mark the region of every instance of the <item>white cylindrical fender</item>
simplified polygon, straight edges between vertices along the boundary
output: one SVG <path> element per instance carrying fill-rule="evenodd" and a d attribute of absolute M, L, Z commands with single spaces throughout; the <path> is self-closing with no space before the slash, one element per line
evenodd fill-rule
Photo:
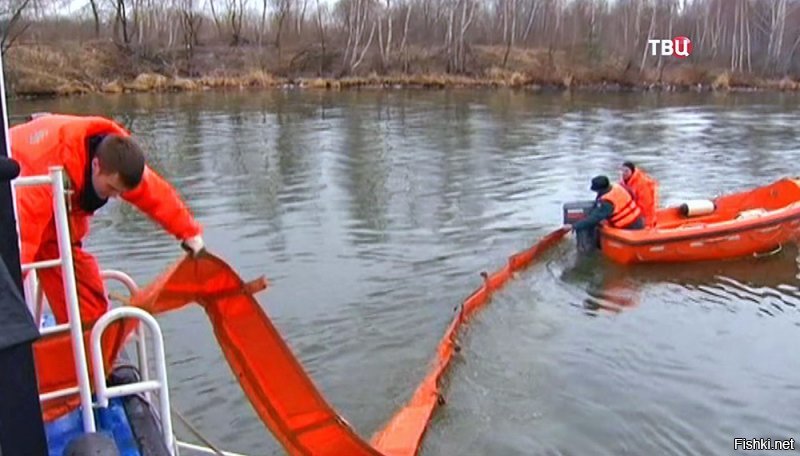
<path fill-rule="evenodd" d="M 716 208 L 714 201 L 702 199 L 703 200 L 690 200 L 685 202 L 679 206 L 680 213 L 687 217 L 699 216 L 713 213 Z"/>

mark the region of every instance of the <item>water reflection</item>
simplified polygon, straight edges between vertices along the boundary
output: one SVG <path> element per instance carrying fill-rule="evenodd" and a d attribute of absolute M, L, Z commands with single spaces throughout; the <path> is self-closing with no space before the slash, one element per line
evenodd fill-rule
<path fill-rule="evenodd" d="M 336 165 L 341 171 L 343 186 L 350 195 L 350 218 L 357 223 L 353 242 L 357 244 L 364 242 L 379 242 L 386 239 L 388 220 L 388 206 L 391 195 L 388 186 L 388 181 L 391 170 L 392 136 L 386 133 L 386 124 L 390 120 L 383 120 L 370 110 L 372 103 L 365 106 L 354 106 L 346 110 L 336 125 L 342 133 L 340 149 L 337 153 Z M 376 106 L 379 111 L 380 100 Z"/>
<path fill-rule="evenodd" d="M 797 263 L 798 248 L 788 245 L 780 251 L 771 255 L 723 261 L 712 261 L 683 264 L 663 264 L 621 265 L 604 258 L 600 253 L 570 255 L 572 264 L 563 268 L 557 277 L 564 282 L 586 292 L 582 307 L 592 311 L 603 310 L 617 313 L 637 307 L 647 298 L 646 289 L 656 287 L 663 287 L 679 294 L 677 299 L 700 304 L 713 303 L 732 311 L 751 311 L 772 315 L 776 312 L 797 311 L 800 283 L 797 278 L 800 267 Z"/>

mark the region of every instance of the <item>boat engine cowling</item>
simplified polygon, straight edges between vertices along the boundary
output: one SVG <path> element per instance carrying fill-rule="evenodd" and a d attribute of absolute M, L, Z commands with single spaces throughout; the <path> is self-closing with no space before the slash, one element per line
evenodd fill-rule
<path fill-rule="evenodd" d="M 585 201 L 566 202 L 563 206 L 563 224 L 573 224 L 587 217 L 595 205 L 595 200 Z"/>
<path fill-rule="evenodd" d="M 593 200 L 584 200 L 580 201 L 568 202 L 563 204 L 563 223 L 572 225 L 587 217 L 597 203 Z M 582 253 L 587 253 L 599 249 L 599 237 L 596 228 L 589 230 L 578 230 L 575 234 L 578 251 Z"/>

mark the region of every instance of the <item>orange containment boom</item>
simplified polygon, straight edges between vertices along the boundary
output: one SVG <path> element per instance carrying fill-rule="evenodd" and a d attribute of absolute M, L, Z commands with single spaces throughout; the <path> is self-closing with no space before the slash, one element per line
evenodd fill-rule
<path fill-rule="evenodd" d="M 416 454 L 433 413 L 440 399 L 438 383 L 449 364 L 456 347 L 456 334 L 461 326 L 468 321 L 473 314 L 487 304 L 492 294 L 506 283 L 514 273 L 527 267 L 533 260 L 559 241 L 569 232 L 565 229 L 560 229 L 547 235 L 531 248 L 510 257 L 506 265 L 491 275 L 483 274 L 484 283 L 463 302 L 440 342 L 429 373 L 415 391 L 409 403 L 396 414 L 384 429 L 376 434 L 372 440 L 373 446 L 386 456 L 411 456 Z"/>
<path fill-rule="evenodd" d="M 200 304 L 208 315 L 225 357 L 258 415 L 290 455 L 415 455 L 439 398 L 438 381 L 447 367 L 455 347 L 455 337 L 460 325 L 485 304 L 490 296 L 510 278 L 512 273 L 526 267 L 534 258 L 563 237 L 566 231 L 559 230 L 548 235 L 532 248 L 511 257 L 505 267 L 485 279 L 484 284 L 464 302 L 439 345 L 432 369 L 413 395 L 411 402 L 394 417 L 385 429 L 376 434 L 371 445 L 360 438 L 324 399 L 252 294 L 267 287 L 264 278 L 246 283 L 222 260 L 208 253 L 196 258 L 185 257 L 134 296 L 130 304 L 156 314 L 180 308 L 192 302 Z M 75 383 L 70 340 L 66 334 L 42 339 L 35 346 L 40 392 L 44 393 Z M 125 339 L 136 327 L 135 322 L 119 321 L 119 325 L 103 339 L 106 369 L 116 357 Z M 77 397 L 44 404 L 44 414 L 48 421 L 60 416 L 78 405 Z"/>
<path fill-rule="evenodd" d="M 211 255 L 205 255 L 195 260 L 185 259 L 135 297 L 132 304 L 141 307 L 163 310 L 177 308 L 192 302 L 200 303 L 208 315 L 226 359 L 258 415 L 271 430 L 290 455 L 379 455 L 346 424 L 323 398 L 261 307 L 252 295 L 253 291 L 263 287 L 256 283 L 248 287 L 225 262 Z"/>

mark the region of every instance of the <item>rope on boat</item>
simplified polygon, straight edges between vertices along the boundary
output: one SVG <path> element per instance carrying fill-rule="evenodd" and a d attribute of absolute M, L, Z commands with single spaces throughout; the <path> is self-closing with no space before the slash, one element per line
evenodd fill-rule
<path fill-rule="evenodd" d="M 206 438 L 179 412 L 171 405 L 171 411 L 173 415 L 177 416 L 180 421 L 184 424 L 191 433 L 201 441 L 217 455 L 220 456 L 224 456 L 226 455 Z"/>

